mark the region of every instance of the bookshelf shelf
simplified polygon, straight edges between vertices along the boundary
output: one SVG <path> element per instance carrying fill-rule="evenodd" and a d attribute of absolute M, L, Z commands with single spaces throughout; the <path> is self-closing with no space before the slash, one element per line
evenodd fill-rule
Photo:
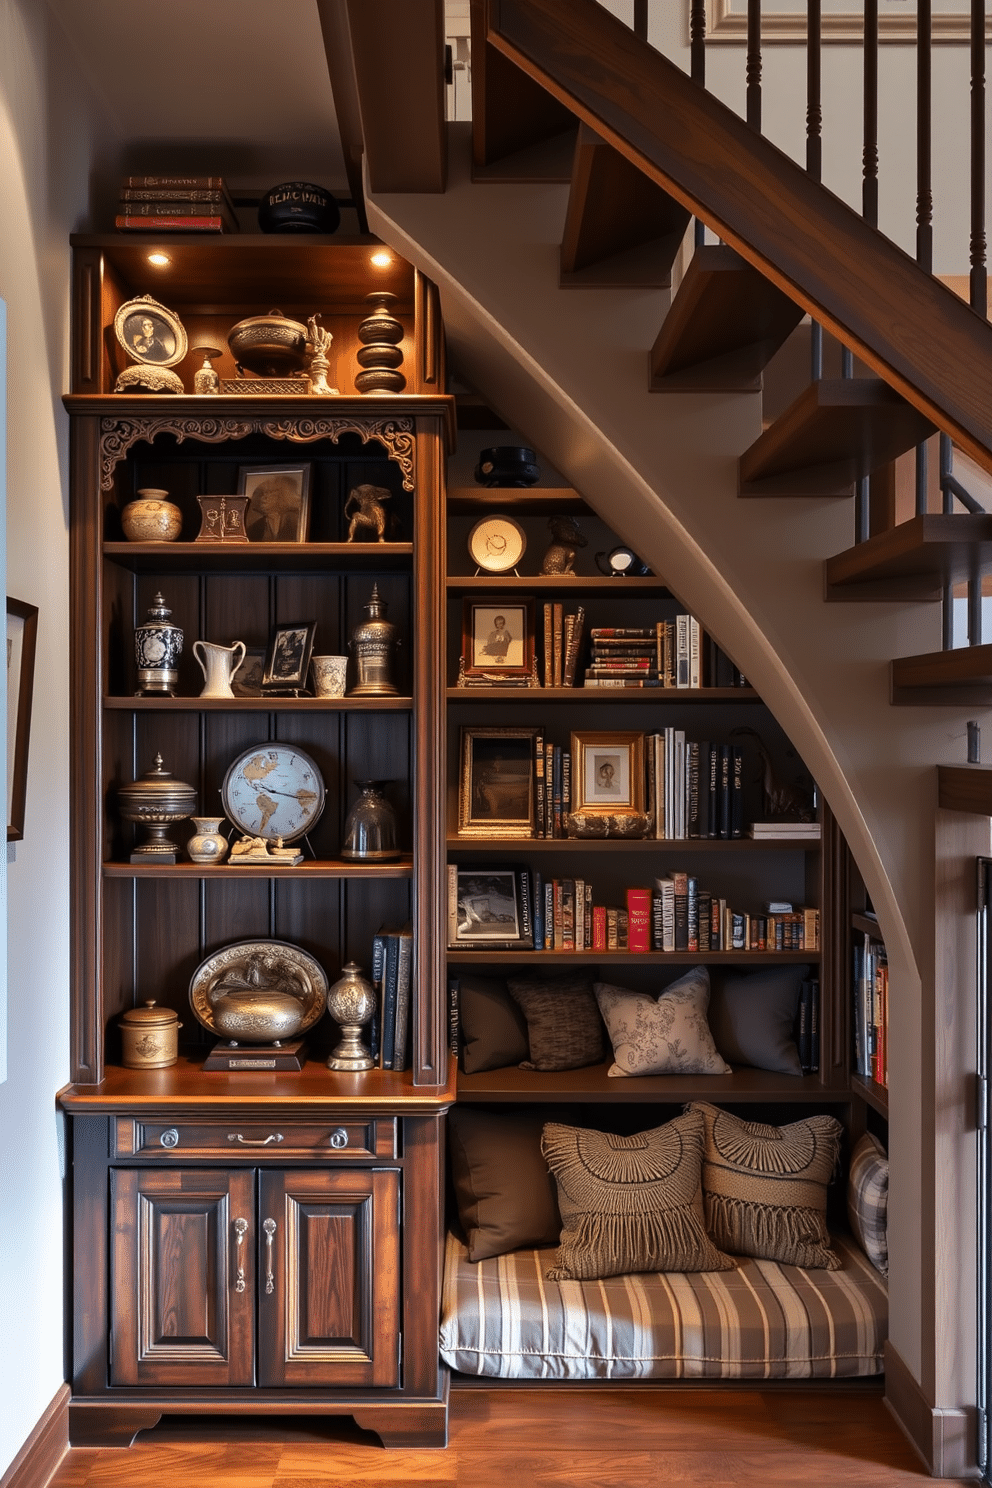
<path fill-rule="evenodd" d="M 762 965 L 796 965 L 819 964 L 821 952 L 817 951 L 722 951 L 632 952 L 628 951 L 608 952 L 590 950 L 576 951 L 510 951 L 504 950 L 478 951 L 455 948 L 448 951 L 449 965 L 497 964 L 532 967 L 539 965 L 571 966 L 580 965 L 724 965 L 744 968 Z"/>
<path fill-rule="evenodd" d="M 650 705 L 687 703 L 694 704 L 717 703 L 761 703 L 758 695 L 752 688 L 617 688 L 603 689 L 585 688 L 580 685 L 569 688 L 544 688 L 496 687 L 448 688 L 446 694 L 448 701 L 454 703 L 541 703 L 612 703 Z"/>
<path fill-rule="evenodd" d="M 323 879 L 346 880 L 375 880 L 390 878 L 411 878 L 413 869 L 412 857 L 408 856 L 396 862 L 384 864 L 368 864 L 328 861 L 308 861 L 293 867 L 274 869 L 262 864 L 233 865 L 228 862 L 204 865 L 187 862 L 157 865 L 105 862 L 102 869 L 104 878 L 154 878 L 178 880 L 207 879 L 231 879 L 314 880 Z"/>
<path fill-rule="evenodd" d="M 617 595 L 621 592 L 644 595 L 649 594 L 665 597 L 671 595 L 667 585 L 657 577 L 632 577 L 624 578 L 577 575 L 563 578 L 560 574 L 540 574 L 527 576 L 480 574 L 476 575 L 450 575 L 444 580 L 449 591 L 484 592 L 498 590 L 513 590 L 523 592 L 530 590 L 553 594 L 560 600 L 572 595 L 599 591 Z"/>
<path fill-rule="evenodd" d="M 852 1090 L 859 1095 L 873 1109 L 881 1115 L 888 1118 L 888 1089 L 875 1081 L 853 1073 L 851 1079 Z"/>
<path fill-rule="evenodd" d="M 242 697 L 234 698 L 105 696 L 103 706 L 106 710 L 138 712 L 169 712 L 266 713 L 295 712 L 307 713 L 372 712 L 410 712 L 414 705 L 411 697 L 301 698 L 275 697 Z"/>
<path fill-rule="evenodd" d="M 520 1101 L 605 1104 L 621 1099 L 625 1102 L 659 1104 L 701 1099 L 723 1102 L 755 1103 L 760 1102 L 845 1104 L 851 1097 L 846 1087 L 824 1085 L 816 1075 L 787 1076 L 743 1068 L 722 1076 L 668 1076 L 609 1077 L 609 1063 L 561 1072 L 537 1072 L 508 1067 L 469 1076 L 459 1073 L 457 1089 L 459 1102 L 515 1103 Z"/>
<path fill-rule="evenodd" d="M 564 853 L 643 853 L 677 858 L 686 854 L 743 854 L 777 852 L 819 852 L 820 841 L 732 839 L 609 839 L 545 838 L 525 839 L 489 838 L 483 839 L 449 835 L 446 842 L 450 853 L 471 853 L 485 855 Z"/>
<path fill-rule="evenodd" d="M 371 572 L 409 569 L 414 547 L 409 543 L 269 543 L 211 544 L 194 542 L 146 543 L 109 541 L 103 544 L 104 556 L 133 573 L 194 573 L 198 572 L 265 573 L 278 565 L 282 572 L 320 572 L 346 565 L 351 569 Z"/>

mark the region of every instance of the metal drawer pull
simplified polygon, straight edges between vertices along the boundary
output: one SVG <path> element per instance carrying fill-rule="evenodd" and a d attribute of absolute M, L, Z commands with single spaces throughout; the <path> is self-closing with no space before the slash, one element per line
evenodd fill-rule
<path fill-rule="evenodd" d="M 268 1218 L 263 1221 L 263 1228 L 266 1238 L 266 1275 L 265 1290 L 266 1294 L 272 1294 L 274 1287 L 273 1254 L 273 1242 L 277 1226 L 273 1219 Z"/>
<path fill-rule="evenodd" d="M 342 1149 L 347 1147 L 349 1139 L 347 1130 L 343 1127 L 335 1130 L 331 1135 L 329 1139 L 330 1146 L 335 1149 Z"/>
<path fill-rule="evenodd" d="M 248 1221 L 243 1218 L 237 1218 L 234 1222 L 237 1250 L 237 1266 L 235 1288 L 236 1293 L 243 1293 L 246 1288 L 243 1247 L 245 1236 L 248 1230 Z"/>
<path fill-rule="evenodd" d="M 267 1145 L 271 1143 L 280 1143 L 284 1140 L 283 1133 L 272 1133 L 264 1138 L 246 1138 L 240 1133 L 229 1133 L 226 1140 L 243 1145 Z"/>
<path fill-rule="evenodd" d="M 169 1149 L 174 1148 L 179 1144 L 180 1137 L 178 1130 L 173 1127 L 162 1132 L 159 1139 L 161 1147 Z"/>

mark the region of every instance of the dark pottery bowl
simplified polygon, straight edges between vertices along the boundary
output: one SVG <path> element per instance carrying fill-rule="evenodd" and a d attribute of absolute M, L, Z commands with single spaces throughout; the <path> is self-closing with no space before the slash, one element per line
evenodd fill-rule
<path fill-rule="evenodd" d="M 479 461 L 474 473 L 476 482 L 484 486 L 504 488 L 533 486 L 541 477 L 534 450 L 525 447 L 508 446 L 485 449 L 480 452 Z"/>
<path fill-rule="evenodd" d="M 308 233 L 333 234 L 340 224 L 340 211 L 334 196 L 324 188 L 309 182 L 295 181 L 276 185 L 264 194 L 258 208 L 258 222 L 260 230 L 265 233 Z"/>

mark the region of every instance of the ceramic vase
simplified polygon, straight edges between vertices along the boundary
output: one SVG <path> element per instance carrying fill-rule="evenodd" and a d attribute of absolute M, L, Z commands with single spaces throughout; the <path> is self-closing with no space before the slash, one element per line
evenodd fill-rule
<path fill-rule="evenodd" d="M 204 684 L 200 696 L 206 698 L 233 698 L 234 694 L 231 685 L 231 679 L 244 659 L 247 650 L 243 642 L 238 641 L 227 647 L 197 639 L 193 644 L 192 650 L 204 674 Z"/>
<path fill-rule="evenodd" d="M 229 845 L 227 839 L 219 829 L 224 818 L 191 817 L 196 832 L 187 842 L 187 853 L 191 861 L 197 863 L 220 863 L 228 853 Z"/>
<path fill-rule="evenodd" d="M 137 498 L 125 506 L 121 514 L 122 526 L 127 540 L 133 542 L 173 542 L 179 537 L 182 527 L 182 513 L 179 507 L 168 500 L 169 493 L 164 490 L 145 488 L 138 491 Z"/>

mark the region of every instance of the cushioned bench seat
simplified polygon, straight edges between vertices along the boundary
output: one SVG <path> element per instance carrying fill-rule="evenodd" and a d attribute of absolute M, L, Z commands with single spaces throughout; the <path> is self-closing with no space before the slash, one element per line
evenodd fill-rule
<path fill-rule="evenodd" d="M 880 1374 L 888 1314 L 886 1283 L 850 1237 L 832 1237 L 844 1267 L 837 1271 L 807 1269 L 766 1261 L 741 1259 L 735 1271 L 700 1273 L 643 1273 L 595 1281 L 548 1282 L 544 1274 L 554 1262 L 557 1249 L 521 1250 L 476 1263 L 469 1262 L 463 1242 L 448 1234 L 441 1322 L 441 1355 L 451 1367 L 466 1374 L 529 1379 L 771 1379 L 844 1378 Z"/>

